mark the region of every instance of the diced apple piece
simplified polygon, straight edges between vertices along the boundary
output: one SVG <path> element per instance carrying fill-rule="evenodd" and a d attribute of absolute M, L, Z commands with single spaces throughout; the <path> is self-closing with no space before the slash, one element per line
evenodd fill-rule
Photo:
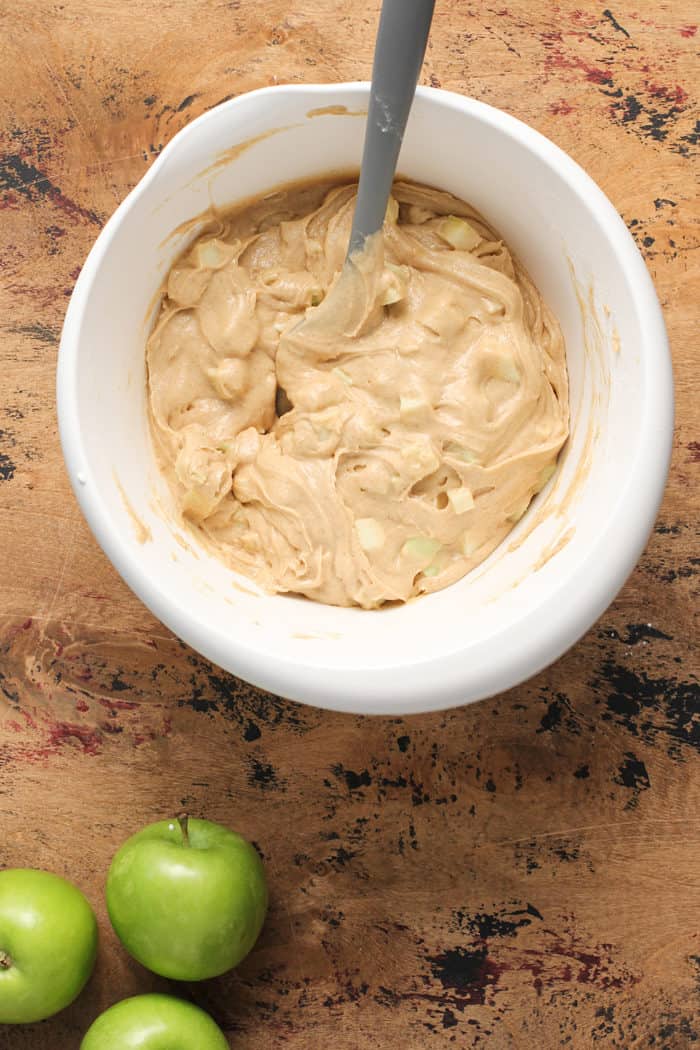
<path fill-rule="evenodd" d="M 390 196 L 387 205 L 384 222 L 394 225 L 398 222 L 399 208 L 398 201 L 392 196 Z"/>
<path fill-rule="evenodd" d="M 376 519 L 370 517 L 356 519 L 355 523 L 355 527 L 360 545 L 364 551 L 369 552 L 378 550 L 383 547 L 385 540 L 385 535 L 383 527 Z"/>
<path fill-rule="evenodd" d="M 516 362 L 510 357 L 505 356 L 497 358 L 495 366 L 495 373 L 501 379 L 512 384 L 519 385 L 521 378 L 521 372 Z"/>
<path fill-rule="evenodd" d="M 482 240 L 481 236 L 466 220 L 450 215 L 442 222 L 438 228 L 439 235 L 455 249 L 466 251 L 472 251 Z"/>
<path fill-rule="evenodd" d="M 234 248 L 230 245 L 215 238 L 209 240 L 198 242 L 192 250 L 192 258 L 195 266 L 210 269 L 218 269 L 225 265 L 233 258 Z"/>
<path fill-rule="evenodd" d="M 435 556 L 441 547 L 441 543 L 437 540 L 429 537 L 412 537 L 403 544 L 401 551 L 402 555 L 424 561 L 431 561 Z"/>
<path fill-rule="evenodd" d="M 474 507 L 474 498 L 469 488 L 463 486 L 459 488 L 452 489 L 447 492 L 447 496 L 452 509 L 458 514 L 463 514 Z"/>
<path fill-rule="evenodd" d="M 404 298 L 398 286 L 392 284 L 387 287 L 381 298 L 381 305 L 386 306 L 392 305 Z"/>
<path fill-rule="evenodd" d="M 409 420 L 422 416 L 430 406 L 428 402 L 424 397 L 404 395 L 400 396 L 400 415 L 402 419 Z"/>
<path fill-rule="evenodd" d="M 385 266 L 385 270 L 382 276 L 382 281 L 384 285 L 384 289 L 380 296 L 380 301 L 381 305 L 391 305 L 402 300 L 406 297 L 408 284 L 410 277 L 410 269 L 406 266 L 400 266 L 387 262 Z"/>
<path fill-rule="evenodd" d="M 455 443 L 450 442 L 445 445 L 444 449 L 445 453 L 458 459 L 466 463 L 479 463 L 478 456 L 470 449 Z"/>
<path fill-rule="evenodd" d="M 426 441 L 422 443 L 414 442 L 401 448 L 401 456 L 410 470 L 413 476 L 419 475 L 424 476 L 437 469 L 440 464 L 440 460 L 430 442 Z"/>
<path fill-rule="evenodd" d="M 465 532 L 462 538 L 461 545 L 461 550 L 463 555 L 468 558 L 472 556 L 477 551 L 481 544 L 475 537 L 473 533 Z"/>

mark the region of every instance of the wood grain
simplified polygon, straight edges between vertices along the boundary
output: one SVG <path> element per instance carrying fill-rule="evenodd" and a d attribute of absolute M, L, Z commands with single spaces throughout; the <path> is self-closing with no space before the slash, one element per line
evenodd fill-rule
<path fill-rule="evenodd" d="M 699 416 L 697 348 L 698 260 L 697 6 L 688 0 L 643 0 L 604 10 L 602 4 L 513 0 L 506 5 L 440 0 L 423 79 L 503 107 L 545 133 L 583 164 L 619 208 L 646 258 L 665 310 L 677 381 L 677 427 L 670 483 L 650 545 L 620 597 L 582 641 L 553 667 L 510 693 L 454 712 L 406 719 L 365 719 L 324 713 L 257 692 L 206 662 L 164 630 L 122 583 L 93 541 L 70 493 L 57 440 L 53 374 L 62 317 L 80 266 L 103 222 L 179 127 L 224 98 L 269 83 L 367 78 L 379 3 L 350 0 L 165 0 L 151 5 L 135 0 L 6 0 L 1 4 L 0 147 L 2 394 L 0 398 L 0 866 L 45 866 L 77 881 L 98 911 L 102 943 L 96 975 L 79 1002 L 50 1023 L 0 1031 L 2 1050 L 73 1050 L 96 1013 L 125 995 L 168 986 L 127 959 L 107 923 L 101 890 L 112 852 L 138 826 L 185 808 L 235 826 L 257 843 L 269 867 L 271 914 L 258 947 L 236 974 L 179 991 L 210 1010 L 237 1048 L 394 1048 L 650 1047 L 685 1050 L 700 1040 L 700 702 L 697 635 Z"/>

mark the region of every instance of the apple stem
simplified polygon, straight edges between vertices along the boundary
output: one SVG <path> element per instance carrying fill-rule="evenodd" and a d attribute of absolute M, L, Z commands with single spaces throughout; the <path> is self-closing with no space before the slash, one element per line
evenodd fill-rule
<path fill-rule="evenodd" d="M 12 965 L 12 960 L 10 956 L 6 953 L 4 951 L 0 951 L 0 969 L 10 969 Z"/>
<path fill-rule="evenodd" d="M 177 819 L 181 829 L 182 835 L 182 842 L 185 847 L 189 847 L 190 843 L 188 827 L 188 813 L 181 813 Z"/>

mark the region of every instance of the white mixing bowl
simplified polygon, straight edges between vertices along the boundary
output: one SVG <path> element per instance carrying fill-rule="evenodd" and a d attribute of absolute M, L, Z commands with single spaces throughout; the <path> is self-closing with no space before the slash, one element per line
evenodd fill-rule
<path fill-rule="evenodd" d="M 72 485 L 94 535 L 122 577 L 158 618 L 200 653 L 247 681 L 284 696 L 320 706 L 364 713 L 407 713 L 468 703 L 511 687 L 556 659 L 592 625 L 620 589 L 644 548 L 660 502 L 670 458 L 673 420 L 672 370 L 663 319 L 649 274 L 625 225 L 603 193 L 567 155 L 534 130 L 488 105 L 441 90 L 418 89 L 399 164 L 400 174 L 452 192 L 474 205 L 494 224 L 527 267 L 565 331 L 571 385 L 572 431 L 557 473 L 514 531 L 483 565 L 444 591 L 386 610 L 339 609 L 296 598 L 266 595 L 210 557 L 174 518 L 172 500 L 154 459 L 147 421 L 144 348 L 162 281 L 174 258 L 200 229 L 190 221 L 212 205 L 224 206 L 298 178 L 357 169 L 363 140 L 368 84 L 276 86 L 244 95 L 205 113 L 177 135 L 105 226 L 81 271 L 65 320 L 58 366 L 58 408 L 62 445 Z"/>

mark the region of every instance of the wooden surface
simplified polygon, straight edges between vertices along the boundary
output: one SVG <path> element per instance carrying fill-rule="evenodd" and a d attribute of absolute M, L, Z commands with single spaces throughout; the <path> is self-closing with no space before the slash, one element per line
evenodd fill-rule
<path fill-rule="evenodd" d="M 610 10 L 588 1 L 510 0 L 494 4 L 440 0 L 423 79 L 503 107 L 543 131 L 587 168 L 619 208 L 646 257 L 666 313 L 677 379 L 677 428 L 670 484 L 648 549 L 618 600 L 573 651 L 534 680 L 498 698 L 443 715 L 375 720 L 328 714 L 261 694 L 207 663 L 166 631 L 125 587 L 92 539 L 69 490 L 55 429 L 54 370 L 62 317 L 77 273 L 101 225 L 176 130 L 223 98 L 272 82 L 356 79 L 369 76 L 378 0 L 158 0 L 4 0 L 0 5 L 1 386 L 0 391 L 0 866 L 46 866 L 77 881 L 98 911 L 102 943 L 95 977 L 79 1001 L 54 1021 L 21 1029 L 0 1028 L 1 1050 L 72 1050 L 98 1011 L 125 995 L 168 986 L 128 960 L 107 923 L 101 890 L 112 852 L 132 830 L 183 808 L 235 826 L 257 843 L 267 862 L 273 898 L 268 922 L 256 951 L 234 975 L 180 991 L 209 1009 L 237 1048 L 361 1048 L 689 1047 L 700 1040 L 700 712 L 697 651 L 699 418 L 697 161 L 698 11 L 692 0 L 631 0 Z"/>

